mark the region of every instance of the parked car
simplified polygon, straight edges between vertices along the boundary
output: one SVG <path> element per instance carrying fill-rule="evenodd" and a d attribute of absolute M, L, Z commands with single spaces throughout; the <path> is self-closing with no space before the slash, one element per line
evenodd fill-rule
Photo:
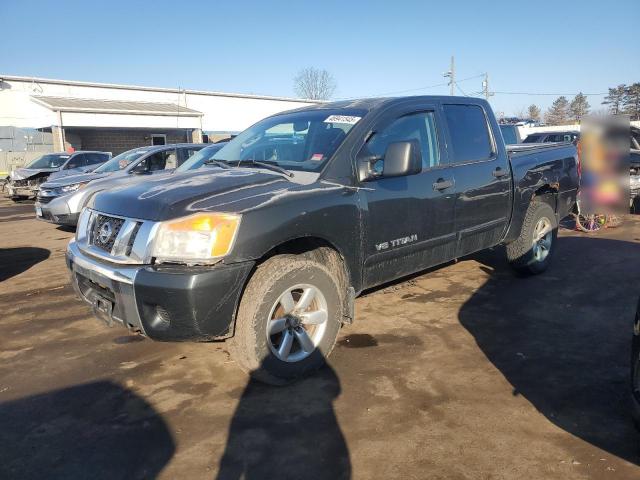
<path fill-rule="evenodd" d="M 518 127 L 516 125 L 508 124 L 499 125 L 505 144 L 509 145 L 522 143 L 522 141 Z"/>
<path fill-rule="evenodd" d="M 551 131 L 549 132 L 537 132 L 529 134 L 523 141 L 523 143 L 548 143 L 571 142 L 577 141 L 580 137 L 580 132 L 576 131 Z"/>
<path fill-rule="evenodd" d="M 68 226 L 75 226 L 80 212 L 90 198 L 98 192 L 108 188 L 124 185 L 128 183 L 146 179 L 148 175 L 155 175 L 161 172 L 173 170 L 184 162 L 194 153 L 203 148 L 205 144 L 175 144 L 169 145 L 142 147 L 127 151 L 115 157 L 92 172 L 82 174 L 72 175 L 49 181 L 41 185 L 35 205 L 35 210 L 37 218 L 57 224 Z"/>
<path fill-rule="evenodd" d="M 111 158 L 111 154 L 107 152 L 87 151 L 79 151 L 74 153 L 56 153 L 46 154 L 34 160 L 25 167 L 13 170 L 9 176 L 7 188 L 9 197 L 16 200 L 35 197 L 41 184 L 51 178 L 90 171 L 98 167 Z"/>
<path fill-rule="evenodd" d="M 231 338 L 232 355 L 238 365 L 262 381 L 284 384 L 321 366 L 333 348 L 341 325 L 354 321 L 354 297 L 366 289 L 498 244 L 506 244 L 507 257 L 515 269 L 527 274 L 541 273 L 548 267 L 555 249 L 558 222 L 572 210 L 577 192 L 577 153 L 574 144 L 520 146 L 512 152 L 506 148 L 491 108 L 484 99 L 428 96 L 347 101 L 315 105 L 271 116 L 246 129 L 211 158 L 212 166 L 98 193 L 81 213 L 75 239 L 67 246 L 66 258 L 76 292 L 108 325 L 115 322 L 157 341 L 202 341 Z"/>

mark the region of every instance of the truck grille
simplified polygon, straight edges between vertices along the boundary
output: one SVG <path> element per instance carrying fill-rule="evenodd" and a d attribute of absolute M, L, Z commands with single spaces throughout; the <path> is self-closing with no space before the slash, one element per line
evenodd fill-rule
<path fill-rule="evenodd" d="M 111 253 L 117 237 L 124 223 L 124 219 L 102 215 L 97 215 L 91 234 L 91 243 L 96 246 L 109 253 Z"/>
<path fill-rule="evenodd" d="M 80 249 L 91 255 L 110 262 L 133 264 L 151 263 L 152 259 L 149 255 L 149 246 L 157 226 L 156 222 L 122 217 L 112 215 L 95 211 L 89 208 L 85 208 L 80 215 L 76 235 L 76 240 Z"/>

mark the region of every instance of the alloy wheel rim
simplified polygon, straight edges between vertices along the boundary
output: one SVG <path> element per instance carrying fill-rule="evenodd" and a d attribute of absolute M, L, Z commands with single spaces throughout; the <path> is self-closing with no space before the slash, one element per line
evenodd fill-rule
<path fill-rule="evenodd" d="M 550 252 L 552 241 L 552 228 L 550 220 L 546 217 L 540 219 L 537 223 L 534 229 L 532 247 L 534 258 L 538 261 L 543 261 L 546 259 Z"/>
<path fill-rule="evenodd" d="M 324 337 L 327 328 L 328 320 L 327 302 L 322 292 L 315 286 L 308 284 L 298 284 L 289 288 L 282 293 L 273 305 L 270 311 L 266 329 L 266 334 L 269 347 L 273 354 L 282 361 L 291 363 L 298 362 L 308 357 L 318 346 Z"/>

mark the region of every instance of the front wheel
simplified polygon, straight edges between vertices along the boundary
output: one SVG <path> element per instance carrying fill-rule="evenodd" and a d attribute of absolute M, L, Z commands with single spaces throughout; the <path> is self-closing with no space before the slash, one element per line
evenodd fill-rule
<path fill-rule="evenodd" d="M 248 283 L 240 303 L 237 317 L 235 334 L 232 340 L 232 356 L 242 369 L 248 372 L 256 379 L 272 384 L 285 384 L 320 368 L 334 347 L 341 324 L 344 291 L 334 273 L 322 264 L 305 257 L 294 255 L 277 255 L 260 265 Z"/>
<path fill-rule="evenodd" d="M 506 246 L 507 257 L 512 267 L 522 274 L 538 274 L 547 269 L 554 251 L 557 238 L 557 223 L 554 211 L 548 204 L 534 201 L 529 206 L 525 215 L 520 235 L 517 239 Z"/>

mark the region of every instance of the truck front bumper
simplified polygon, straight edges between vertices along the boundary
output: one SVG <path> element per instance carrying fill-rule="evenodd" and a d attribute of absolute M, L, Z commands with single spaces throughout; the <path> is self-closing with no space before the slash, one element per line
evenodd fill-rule
<path fill-rule="evenodd" d="M 210 267 L 164 266 L 113 264 L 99 261 L 81 251 L 73 240 L 67 248 L 66 259 L 73 286 L 80 299 L 91 305 L 96 316 L 108 324 L 119 323 L 152 339 L 162 341 L 202 341 L 229 337 L 233 332 L 233 321 L 242 290 L 254 263 L 248 262 L 227 265 L 220 263 Z"/>

